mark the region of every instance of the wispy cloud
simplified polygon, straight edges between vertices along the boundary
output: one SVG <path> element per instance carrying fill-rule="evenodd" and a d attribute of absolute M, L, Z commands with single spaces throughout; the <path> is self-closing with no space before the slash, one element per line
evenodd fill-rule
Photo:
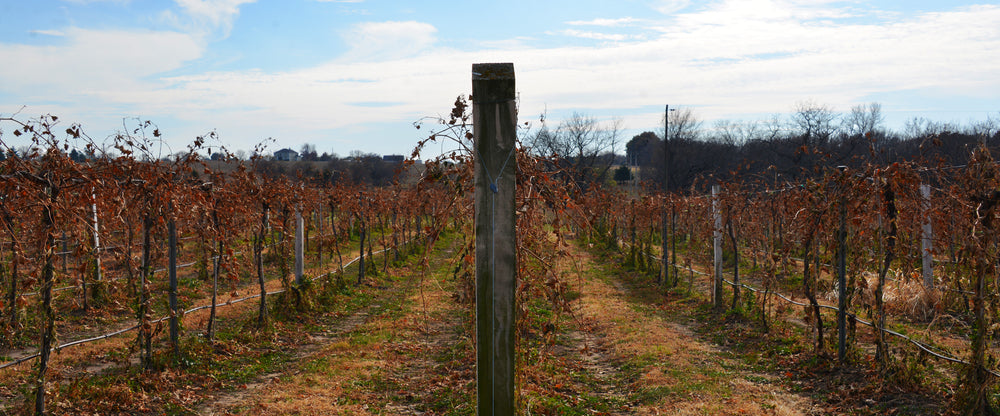
<path fill-rule="evenodd" d="M 196 22 L 196 28 L 202 30 L 211 32 L 217 30 L 221 32 L 223 37 L 227 37 L 232 27 L 233 22 L 239 14 L 239 10 L 241 5 L 254 2 L 257 0 L 175 0 L 177 4 L 184 12 L 188 16 Z"/>
<path fill-rule="evenodd" d="M 690 0 L 655 0 L 653 3 L 652 8 L 663 14 L 668 15 L 673 14 L 686 8 L 690 5 Z"/>
<path fill-rule="evenodd" d="M 343 37 L 350 46 L 350 51 L 339 58 L 340 61 L 372 61 L 389 60 L 412 56 L 425 51 L 435 43 L 437 30 L 432 24 L 414 21 L 390 21 L 388 22 L 369 22 L 359 24 L 344 32 Z"/>
<path fill-rule="evenodd" d="M 152 78 L 157 74 L 179 68 L 185 63 L 202 55 L 204 47 L 199 40 L 189 35 L 176 32 L 122 31 L 99 31 L 68 27 L 65 31 L 64 41 L 57 45 L 35 46 L 0 43 L 0 53 L 10 64 L 0 66 L 0 93 L 8 93 L 19 101 L 13 104 L 27 104 L 56 101 L 68 104 L 68 108 L 45 108 L 45 112 L 56 111 L 64 117 L 74 117 L 81 122 L 94 121 L 93 114 L 103 115 L 102 121 L 114 124 L 115 119 L 127 114 L 134 114 L 135 107 L 126 106 L 129 101 L 108 99 L 108 95 L 125 96 L 163 88 L 164 84 Z"/>
<path fill-rule="evenodd" d="M 612 27 L 626 26 L 641 22 L 641 20 L 630 17 L 624 17 L 626 18 L 608 19 L 604 18 L 582 21 L 569 21 L 565 23 L 572 26 L 589 26 Z"/>
<path fill-rule="evenodd" d="M 33 35 L 40 35 L 57 37 L 61 37 L 65 36 L 65 32 L 57 30 L 32 30 L 28 32 Z"/>
<path fill-rule="evenodd" d="M 559 32 L 564 35 L 573 37 L 604 41 L 611 41 L 618 42 L 640 38 L 640 36 L 636 35 L 619 34 L 590 31 L 583 31 L 572 29 L 567 29 Z"/>

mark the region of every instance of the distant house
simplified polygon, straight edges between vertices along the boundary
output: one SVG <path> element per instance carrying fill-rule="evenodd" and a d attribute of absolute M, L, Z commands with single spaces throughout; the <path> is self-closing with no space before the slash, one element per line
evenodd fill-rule
<path fill-rule="evenodd" d="M 393 163 L 400 163 L 404 162 L 405 158 L 403 155 L 385 155 L 383 156 L 383 160 L 384 162 Z"/>
<path fill-rule="evenodd" d="M 299 155 L 296 151 L 286 148 L 274 152 L 274 159 L 277 161 L 299 161 Z"/>

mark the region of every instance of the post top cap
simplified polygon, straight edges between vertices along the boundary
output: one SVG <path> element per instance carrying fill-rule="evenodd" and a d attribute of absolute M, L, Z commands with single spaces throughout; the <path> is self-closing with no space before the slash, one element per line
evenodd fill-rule
<path fill-rule="evenodd" d="M 513 63 L 475 63 L 472 67 L 473 80 L 511 80 L 515 78 L 514 68 Z"/>

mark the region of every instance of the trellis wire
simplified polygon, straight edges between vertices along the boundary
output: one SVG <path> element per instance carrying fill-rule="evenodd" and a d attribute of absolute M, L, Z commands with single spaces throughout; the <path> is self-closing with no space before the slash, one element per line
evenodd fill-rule
<path fill-rule="evenodd" d="M 75 346 L 106 339 L 138 329 L 141 324 L 136 324 L 127 328 L 93 337 L 70 342 L 54 347 L 52 350 L 57 352 L 63 349 Z M 213 306 L 228 306 L 248 300 L 260 297 L 259 293 L 236 299 L 230 299 L 223 303 L 216 302 L 214 305 L 205 305 L 192 308 L 184 311 L 182 316 L 199 310 L 210 308 Z M 11 367 L 39 357 L 41 353 L 39 352 L 28 356 L 22 357 L 6 363 L 0 364 L 0 369 Z M 342 272 L 347 267 L 359 260 L 360 256 L 337 268 Z M 170 318 L 169 316 L 165 316 L 150 322 L 154 324 L 162 322 Z M 266 295 L 273 295 L 282 293 L 286 291 L 286 288 L 271 292 L 266 292 Z M 311 282 L 329 274 L 327 272 L 310 278 Z M 372 253 L 375 254 L 381 254 L 391 249 L 386 248 Z"/>
<path fill-rule="evenodd" d="M 947 353 L 933 351 L 930 346 L 898 332 L 884 328 L 880 328 L 883 332 L 903 339 L 913 344 L 922 350 L 935 357 L 950 362 L 971 366 L 972 364 L 964 360 L 945 354 Z M 810 306 L 808 304 L 796 301 L 779 292 L 773 291 L 766 291 L 790 303 L 800 306 Z M 864 320 L 851 313 L 847 313 L 854 321 L 878 330 L 873 323 Z M 741 283 L 739 285 L 744 288 L 757 293 L 764 293 L 764 290 Z M 833 306 L 822 304 L 818 304 L 820 308 L 826 309 L 839 312 L 839 308 Z M 984 367 L 984 370 L 997 377 L 1000 377 L 1000 372 Z M 707 276 L 708 274 L 689 267 L 689 272 Z M 648 253 L 642 253 L 655 260 L 662 261 L 662 257 L 653 255 Z M 732 286 L 736 285 L 732 282 L 723 278 L 724 282 Z M 627 241 L 621 241 L 622 244 L 629 245 Z"/>

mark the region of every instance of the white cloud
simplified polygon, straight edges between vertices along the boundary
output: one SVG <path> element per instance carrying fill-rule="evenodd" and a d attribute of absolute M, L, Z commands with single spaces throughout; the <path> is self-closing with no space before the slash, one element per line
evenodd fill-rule
<path fill-rule="evenodd" d="M 636 38 L 635 36 L 622 34 L 613 34 L 590 31 L 581 31 L 572 29 L 569 29 L 558 32 L 566 36 L 605 41 L 611 41 L 618 42 Z"/>
<path fill-rule="evenodd" d="M 350 51 L 338 59 L 343 62 L 356 61 L 375 61 L 397 59 L 412 56 L 424 52 L 435 43 L 437 30 L 434 26 L 427 23 L 412 21 L 391 21 L 387 22 L 370 22 L 358 24 L 343 34 L 344 39 L 350 46 Z"/>
<path fill-rule="evenodd" d="M 0 66 L 0 90 L 25 96 L 57 101 L 72 96 L 86 95 L 96 91 L 155 87 L 143 79 L 152 75 L 178 68 L 185 62 L 199 57 L 203 51 L 203 46 L 195 37 L 177 32 L 124 31 L 101 31 L 76 28 L 69 28 L 64 31 L 65 44 L 50 46 L 35 46 L 0 43 L 0 53 L 9 64 Z"/>
<path fill-rule="evenodd" d="M 252 3 L 257 0 L 175 0 L 178 6 L 182 8 L 187 15 L 194 19 L 199 29 L 209 32 L 216 30 L 221 30 L 223 37 L 227 37 L 232 27 L 233 22 L 238 15 L 240 6 L 247 3 Z"/>
<path fill-rule="evenodd" d="M 514 38 L 492 41 L 483 41 L 478 43 L 479 47 L 485 50 L 501 50 L 524 49 L 528 49 L 532 47 L 531 44 L 537 41 L 537 38 L 520 36 Z"/>
<path fill-rule="evenodd" d="M 653 2 L 652 8 L 665 15 L 670 15 L 682 10 L 688 7 L 691 1 L 688 0 L 657 0 Z"/>
<path fill-rule="evenodd" d="M 28 32 L 33 35 L 40 35 L 58 37 L 62 37 L 66 35 L 63 31 L 55 30 L 32 30 Z"/>
<path fill-rule="evenodd" d="M 611 19 L 601 18 L 584 21 L 571 21 L 565 23 L 574 26 L 592 26 L 611 27 L 628 26 L 639 22 L 641 20 L 630 17 L 623 18 Z"/>

